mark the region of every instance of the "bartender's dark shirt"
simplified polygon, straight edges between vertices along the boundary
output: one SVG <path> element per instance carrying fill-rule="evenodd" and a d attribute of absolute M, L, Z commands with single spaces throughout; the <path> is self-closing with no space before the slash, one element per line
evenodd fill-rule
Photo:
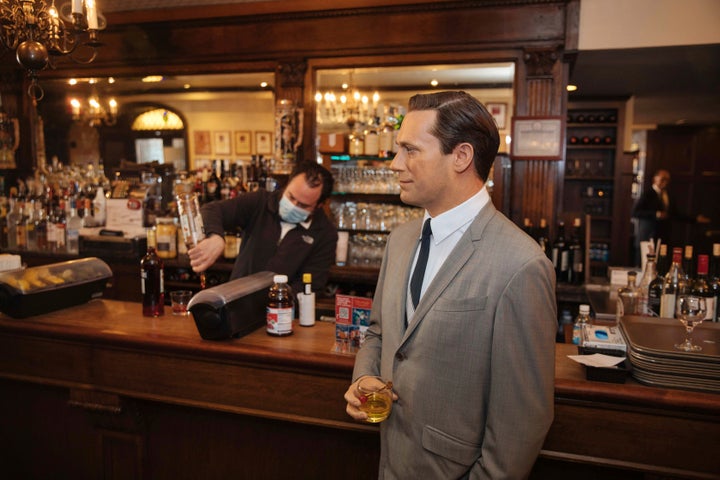
<path fill-rule="evenodd" d="M 302 292 L 302 274 L 307 273 L 312 274 L 312 291 L 321 291 L 327 282 L 330 265 L 334 264 L 337 239 L 337 231 L 322 209 L 316 209 L 310 218 L 310 225 L 306 228 L 299 224 L 288 232 L 280 242 L 281 222 L 278 211 L 279 202 L 283 191 L 268 192 L 264 189 L 253 192 L 243 194 L 233 199 L 211 202 L 205 205 L 201 209 L 206 235 L 215 234 L 223 236 L 225 231 L 234 231 L 239 227 L 242 231 L 242 244 L 231 275 L 231 280 L 262 271 L 270 271 L 288 276 L 289 282 L 295 293 Z"/>

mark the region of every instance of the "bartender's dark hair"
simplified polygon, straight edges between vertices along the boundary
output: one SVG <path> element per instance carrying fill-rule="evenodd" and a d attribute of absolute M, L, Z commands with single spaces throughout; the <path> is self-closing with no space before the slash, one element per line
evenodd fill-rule
<path fill-rule="evenodd" d="M 334 180 L 331 172 L 321 165 L 317 163 L 306 161 L 297 163 L 288 179 L 291 179 L 301 174 L 305 173 L 307 183 L 311 188 L 315 188 L 322 184 L 322 190 L 318 202 L 319 205 L 330 196 L 333 190 Z"/>
<path fill-rule="evenodd" d="M 419 110 L 434 110 L 438 112 L 434 126 L 430 132 L 440 141 L 442 153 L 448 155 L 458 145 L 462 143 L 470 143 L 474 149 L 474 166 L 481 179 L 486 181 L 499 148 L 499 133 L 494 119 L 481 102 L 469 94 L 463 91 L 445 91 L 428 94 L 417 94 L 410 98 L 408 111 Z"/>

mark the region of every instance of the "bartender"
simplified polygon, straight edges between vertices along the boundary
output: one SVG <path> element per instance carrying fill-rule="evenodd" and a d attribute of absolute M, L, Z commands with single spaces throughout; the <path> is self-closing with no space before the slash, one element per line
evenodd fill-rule
<path fill-rule="evenodd" d="M 207 203 L 201 210 L 206 236 L 198 245 L 188 251 L 191 266 L 195 272 L 204 272 L 223 254 L 225 246 L 224 232 L 242 228 L 241 247 L 230 278 L 237 279 L 263 270 L 287 275 L 294 292 L 303 292 L 302 276 L 306 273 L 312 274 L 312 291 L 321 291 L 327 282 L 329 268 L 334 262 L 338 233 L 322 208 L 333 189 L 333 178 L 330 172 L 321 165 L 309 161 L 298 164 L 292 172 L 284 189 L 271 192 L 262 189 L 241 195 L 235 198 Z"/>

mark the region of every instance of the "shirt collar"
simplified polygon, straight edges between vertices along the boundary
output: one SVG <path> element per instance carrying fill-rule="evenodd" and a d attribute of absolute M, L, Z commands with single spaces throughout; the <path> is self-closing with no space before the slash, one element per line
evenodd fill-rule
<path fill-rule="evenodd" d="M 484 185 L 477 193 L 461 204 L 433 218 L 431 222 L 433 243 L 437 245 L 456 231 L 467 227 L 475 218 L 480 211 L 490 200 L 489 193 Z M 423 224 L 426 218 L 431 218 L 426 210 L 423 219 Z"/>

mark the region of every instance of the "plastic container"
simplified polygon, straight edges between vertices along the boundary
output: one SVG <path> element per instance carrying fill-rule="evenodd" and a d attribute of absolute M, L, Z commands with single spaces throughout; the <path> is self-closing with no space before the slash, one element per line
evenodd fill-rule
<path fill-rule="evenodd" d="M 46 313 L 84 303 L 94 298 L 102 297 L 108 281 L 112 276 L 112 271 L 106 263 L 94 257 L 80 259 L 0 273 L 0 311 L 14 318 L 23 318 Z"/>

